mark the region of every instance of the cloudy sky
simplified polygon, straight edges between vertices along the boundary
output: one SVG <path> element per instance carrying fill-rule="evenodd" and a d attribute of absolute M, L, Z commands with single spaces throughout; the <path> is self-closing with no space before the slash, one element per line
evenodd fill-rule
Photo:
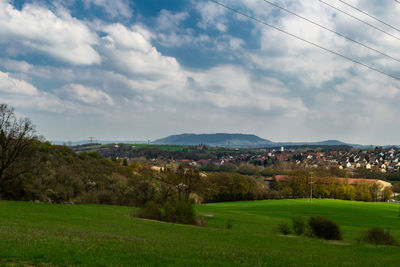
<path fill-rule="evenodd" d="M 31 118 L 40 134 L 49 140 L 82 140 L 92 135 L 102 140 L 151 140 L 177 133 L 214 133 L 218 132 L 249 133 L 275 141 L 313 141 L 329 139 L 339 139 L 346 142 L 366 144 L 400 144 L 400 81 L 373 71 L 288 36 L 278 31 L 234 13 L 207 0 L 64 0 L 53 1 L 39 0 L 0 0 L 0 101 L 15 107 L 17 114 Z M 272 6 L 262 0 L 218 0 L 223 3 L 298 36 L 400 78 L 400 62 L 355 44 Z M 400 60 L 400 32 L 354 10 L 337 0 L 325 1 L 399 38 L 381 32 L 329 7 L 318 0 L 274 0 L 277 4 L 353 39 Z M 400 4 L 391 0 L 347 0 L 346 2 L 372 14 L 396 28 L 400 28 Z"/>

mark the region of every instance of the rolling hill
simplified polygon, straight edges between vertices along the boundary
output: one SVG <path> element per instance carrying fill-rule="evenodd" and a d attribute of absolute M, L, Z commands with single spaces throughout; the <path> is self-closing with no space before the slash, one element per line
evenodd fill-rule
<path fill-rule="evenodd" d="M 269 147 L 290 146 L 353 146 L 337 140 L 329 140 L 317 142 L 273 142 L 267 139 L 261 138 L 255 135 L 245 134 L 215 133 L 217 134 L 186 134 L 172 135 L 164 138 L 158 139 L 152 142 L 153 144 L 176 145 L 193 145 L 204 144 L 209 146 L 224 147 L 253 148 Z"/>
<path fill-rule="evenodd" d="M 159 144 L 182 145 L 195 145 L 204 144 L 209 146 L 226 147 L 261 147 L 270 146 L 274 144 L 271 140 L 263 139 L 255 135 L 245 134 L 238 134 L 218 133 L 215 134 L 187 134 L 173 135 L 153 141 L 152 144 Z"/>
<path fill-rule="evenodd" d="M 396 247 L 361 244 L 358 239 L 366 229 L 379 226 L 385 229 L 390 229 L 395 238 L 400 238 L 400 226 L 397 215 L 398 205 L 389 203 L 374 203 L 320 199 L 316 199 L 312 203 L 304 199 L 202 204 L 195 207 L 198 215 L 206 221 L 205 227 L 199 227 L 139 219 L 130 216 L 136 208 L 122 206 L 53 204 L 43 203 L 0 201 L 0 266 L 319 266 L 398 266 L 400 249 Z M 328 218 L 339 224 L 343 232 L 343 241 L 330 242 L 308 237 L 291 235 L 285 236 L 273 232 L 282 221 L 290 225 L 292 218 L 296 216 L 307 218 L 313 215 Z M 228 221 L 232 221 L 232 228 L 227 227 Z"/>

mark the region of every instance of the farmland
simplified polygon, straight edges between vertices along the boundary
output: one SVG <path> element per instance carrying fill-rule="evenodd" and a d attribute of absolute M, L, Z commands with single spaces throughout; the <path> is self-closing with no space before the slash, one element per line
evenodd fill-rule
<path fill-rule="evenodd" d="M 266 201 L 218 203 L 196 206 L 197 213 L 206 220 L 207 224 L 203 227 L 190 226 L 138 219 L 130 216 L 135 208 L 128 207 L 99 205 L 59 205 L 39 203 L 0 201 L 0 264 L 11 265 L 49 264 L 64 265 L 183 265 L 209 266 L 236 265 L 259 266 L 267 265 L 282 266 L 294 265 L 307 266 L 371 266 L 375 265 L 396 266 L 400 259 L 400 247 L 374 246 L 358 243 L 357 239 L 365 229 L 377 226 L 390 230 L 396 238 L 400 240 L 399 206 L 395 204 L 381 203 L 370 203 L 334 200 L 314 200 L 312 204 L 305 200 L 270 200 Z M 339 224 L 343 231 L 343 241 L 324 241 L 305 237 L 283 236 L 274 231 L 280 221 L 290 221 L 293 216 L 309 216 L 318 215 L 331 219 Z M 231 229 L 226 228 L 228 221 L 233 225 Z"/>

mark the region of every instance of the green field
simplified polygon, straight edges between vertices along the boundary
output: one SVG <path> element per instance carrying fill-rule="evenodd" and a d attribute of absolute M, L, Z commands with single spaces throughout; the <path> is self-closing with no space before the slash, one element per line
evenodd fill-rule
<path fill-rule="evenodd" d="M 358 243 L 357 239 L 364 229 L 377 226 L 391 230 L 395 237 L 400 241 L 400 230 L 399 205 L 384 203 L 368 203 L 332 200 L 314 200 L 313 204 L 305 200 L 271 200 L 267 201 L 221 203 L 196 206 L 197 213 L 206 219 L 207 225 L 203 227 L 180 225 L 139 219 L 129 216 L 133 209 L 128 207 L 92 205 L 58 205 L 35 203 L 0 201 L 0 265 L 120 265 L 157 266 L 161 265 L 182 266 L 340 266 L 400 266 L 400 247 L 366 245 Z M 342 226 L 344 240 L 339 242 L 326 241 L 297 236 L 283 236 L 273 231 L 281 220 L 289 221 L 294 216 L 307 216 L 316 214 L 329 218 Z M 234 226 L 230 229 L 226 228 L 227 220 L 232 220 Z"/>

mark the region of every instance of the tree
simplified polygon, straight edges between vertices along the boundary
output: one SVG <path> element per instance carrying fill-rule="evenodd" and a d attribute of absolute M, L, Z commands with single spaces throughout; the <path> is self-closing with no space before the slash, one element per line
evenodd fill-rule
<path fill-rule="evenodd" d="M 376 202 L 377 201 L 379 200 L 381 192 L 383 191 L 383 187 L 382 185 L 375 182 L 376 183 L 372 183 L 369 187 L 372 199 L 372 201 Z"/>
<path fill-rule="evenodd" d="M 392 187 L 392 191 L 396 193 L 400 193 L 400 183 L 398 183 L 393 186 Z"/>
<path fill-rule="evenodd" d="M 4 192 L 4 188 L 7 183 L 29 171 L 29 164 L 26 164 L 26 160 L 30 161 L 30 154 L 29 152 L 32 147 L 33 141 L 37 139 L 35 132 L 34 126 L 28 118 L 18 119 L 14 113 L 14 109 L 6 104 L 0 104 L 0 199 Z"/>
<path fill-rule="evenodd" d="M 382 193 L 382 197 L 381 200 L 386 202 L 387 201 L 393 198 L 393 193 L 391 189 L 391 187 L 387 186 L 383 189 Z"/>

